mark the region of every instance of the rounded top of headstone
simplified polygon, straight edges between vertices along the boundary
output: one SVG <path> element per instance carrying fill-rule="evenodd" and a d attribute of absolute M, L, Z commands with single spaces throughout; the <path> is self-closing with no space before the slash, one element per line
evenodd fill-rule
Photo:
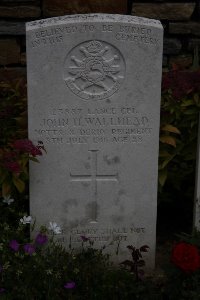
<path fill-rule="evenodd" d="M 126 23 L 135 24 L 139 24 L 144 26 L 155 27 L 162 29 L 162 25 L 160 21 L 158 20 L 145 18 L 141 17 L 124 15 L 114 14 L 78 14 L 74 15 L 67 15 L 63 16 L 44 19 L 34 21 L 26 23 L 26 31 L 37 29 L 49 26 L 66 24 L 71 23 L 77 23 L 88 22 L 86 23 L 99 22 Z"/>

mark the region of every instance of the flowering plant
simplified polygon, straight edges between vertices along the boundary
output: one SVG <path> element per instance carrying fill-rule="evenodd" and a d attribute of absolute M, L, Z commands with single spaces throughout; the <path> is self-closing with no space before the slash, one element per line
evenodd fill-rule
<path fill-rule="evenodd" d="M 47 236 L 47 232 L 53 231 L 42 226 L 41 230 L 34 239 L 27 239 L 25 231 L 21 231 L 26 227 L 18 223 L 18 227 L 13 229 L 10 227 L 3 236 L 3 231 L 0 225 L 0 232 L 4 242 L 0 244 L 0 297 L 3 299 L 14 299 L 18 300 L 25 299 L 36 299 L 40 300 L 47 299 L 84 299 L 82 300 L 94 299 L 94 294 L 97 299 L 117 299 L 118 295 L 122 299 L 128 299 L 140 295 L 137 299 L 145 299 L 146 288 L 144 282 L 141 290 L 141 288 L 133 275 L 125 270 L 121 269 L 112 268 L 108 255 L 99 250 L 94 248 L 89 244 L 88 247 L 83 247 L 78 251 L 64 248 L 54 240 L 54 236 L 51 238 Z M 143 246 L 139 251 L 146 251 L 146 246 Z M 85 244 L 89 241 L 84 237 Z"/>
<path fill-rule="evenodd" d="M 28 164 L 29 160 L 37 161 L 36 157 L 42 155 L 41 148 L 45 148 L 40 145 L 36 146 L 28 139 L 20 139 L 9 143 L 7 146 L 0 150 L 0 173 L 2 177 L 2 190 L 1 194 L 5 197 L 12 193 L 14 193 L 16 188 L 18 192 L 22 193 L 25 189 L 25 183 L 28 178 Z"/>
<path fill-rule="evenodd" d="M 1 81 L 0 86 L 0 144 L 2 148 L 0 148 L 0 197 L 8 197 L 8 195 L 12 195 L 24 192 L 26 187 L 26 183 L 28 180 L 28 164 L 29 160 L 38 161 L 36 156 L 41 156 L 44 149 L 44 147 L 41 141 L 35 146 L 31 141 L 27 139 L 27 112 L 26 89 L 26 84 L 23 82 L 13 83 L 2 83 Z"/>
<path fill-rule="evenodd" d="M 20 218 L 20 223 L 24 224 L 22 225 L 29 224 L 30 224 L 32 220 L 32 217 L 30 216 L 23 216 L 23 218 Z"/>
<path fill-rule="evenodd" d="M 49 222 L 49 227 L 47 228 L 51 231 L 53 232 L 51 233 L 57 234 L 61 234 L 62 230 L 61 232 L 61 227 L 55 222 Z"/>
<path fill-rule="evenodd" d="M 178 70 L 174 65 L 174 69 L 163 74 L 162 87 L 161 115 L 160 134 L 159 172 L 159 180 L 160 188 L 164 186 L 167 181 L 178 189 L 182 189 L 180 185 L 187 177 L 190 178 L 195 166 L 198 122 L 200 107 L 200 70 L 194 71 L 186 71 Z"/>
<path fill-rule="evenodd" d="M 130 251 L 131 252 L 132 260 L 126 260 L 121 263 L 125 268 L 127 267 L 129 268 L 131 273 L 135 274 L 136 278 L 137 281 L 142 279 L 144 275 L 144 272 L 141 268 L 145 266 L 145 262 L 143 258 L 142 260 L 142 253 L 144 252 L 148 252 L 149 246 L 145 245 L 144 245 L 137 249 L 137 248 L 131 245 L 128 245 L 127 247 Z"/>

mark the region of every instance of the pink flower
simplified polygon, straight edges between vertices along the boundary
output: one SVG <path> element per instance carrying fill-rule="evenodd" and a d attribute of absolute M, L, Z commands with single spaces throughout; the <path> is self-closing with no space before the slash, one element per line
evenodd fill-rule
<path fill-rule="evenodd" d="M 33 145 L 32 141 L 31 141 L 27 139 L 19 139 L 21 140 L 17 140 L 13 143 L 13 147 L 17 150 L 30 154 L 33 156 L 42 155 L 42 154 L 41 150 L 37 148 L 37 147 Z"/>
<path fill-rule="evenodd" d="M 64 288 L 68 289 L 72 289 L 75 288 L 76 285 L 75 282 L 71 281 L 72 282 L 67 282 L 64 286 Z"/>
<path fill-rule="evenodd" d="M 32 255 L 35 251 L 35 249 L 34 245 L 30 244 L 25 244 L 23 248 L 24 248 L 25 253 L 30 254 L 28 255 Z"/>
<path fill-rule="evenodd" d="M 30 152 L 33 146 L 33 144 L 30 140 L 26 139 L 19 139 L 21 140 L 16 140 L 13 144 L 13 146 L 15 149 L 27 152 Z"/>
<path fill-rule="evenodd" d="M 13 251 L 17 252 L 19 249 L 19 243 L 15 240 L 11 240 L 9 244 L 9 246 Z"/>
<path fill-rule="evenodd" d="M 43 155 L 42 154 L 41 150 L 34 146 L 31 151 L 30 154 L 35 157 L 35 156 L 39 155 Z"/>
<path fill-rule="evenodd" d="M 41 245 L 45 244 L 46 242 L 47 244 L 48 239 L 47 235 L 40 233 L 36 236 L 35 240 L 36 244 Z"/>

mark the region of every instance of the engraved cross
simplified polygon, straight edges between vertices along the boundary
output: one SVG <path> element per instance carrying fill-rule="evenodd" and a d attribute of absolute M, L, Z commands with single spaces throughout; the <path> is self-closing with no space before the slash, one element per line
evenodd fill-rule
<path fill-rule="evenodd" d="M 91 160 L 91 174 L 73 174 L 70 172 L 71 181 L 76 182 L 91 182 L 92 192 L 92 197 L 94 197 L 92 212 L 91 222 L 96 223 L 97 221 L 97 197 L 98 199 L 97 190 L 97 185 L 99 181 L 108 181 L 108 182 L 112 181 L 117 182 L 118 180 L 118 173 L 114 174 L 98 174 L 98 167 L 97 154 L 99 150 L 89 150 L 89 152 L 91 152 L 92 159 Z"/>

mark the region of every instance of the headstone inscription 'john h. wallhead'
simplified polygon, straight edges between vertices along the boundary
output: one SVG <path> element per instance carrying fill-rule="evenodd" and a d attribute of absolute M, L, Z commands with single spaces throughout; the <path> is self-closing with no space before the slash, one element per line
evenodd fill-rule
<path fill-rule="evenodd" d="M 118 249 L 118 260 L 122 261 L 128 255 L 126 246 L 130 244 L 139 247 L 146 243 L 150 248 L 147 258 L 148 267 L 154 266 L 156 222 L 157 169 L 160 103 L 162 47 L 162 27 L 159 21 L 129 16 L 97 14 L 93 15 L 76 15 L 53 18 L 27 23 L 28 98 L 29 120 L 29 138 L 35 142 L 42 141 L 47 152 L 40 160 L 40 164 L 30 166 L 30 199 L 31 213 L 36 219 L 38 225 L 54 221 L 62 227 L 62 233 L 58 238 L 65 244 L 76 248 L 81 245 L 82 234 L 94 241 L 94 246 L 100 248 L 106 245 L 106 250 L 113 254 Z"/>

